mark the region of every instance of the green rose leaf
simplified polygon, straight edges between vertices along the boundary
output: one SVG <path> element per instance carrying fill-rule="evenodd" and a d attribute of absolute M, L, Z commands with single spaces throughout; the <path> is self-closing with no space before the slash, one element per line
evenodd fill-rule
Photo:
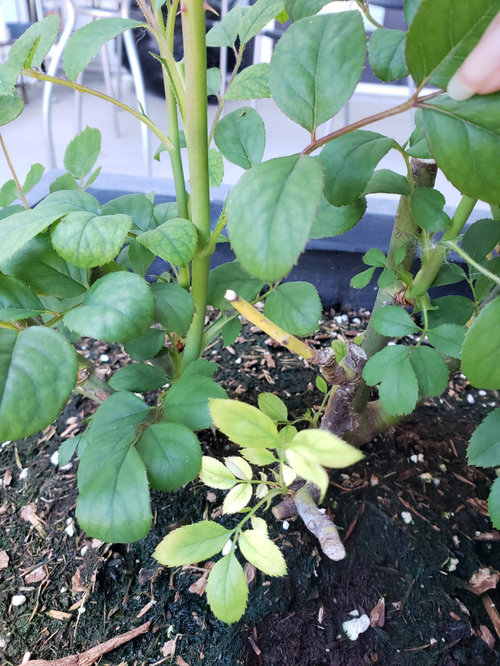
<path fill-rule="evenodd" d="M 372 356 L 367 362 L 363 370 L 363 378 L 369 386 L 373 386 L 381 382 L 386 376 L 391 365 L 400 363 L 409 357 L 410 348 L 402 345 L 389 345 Z"/>
<path fill-rule="evenodd" d="M 248 169 L 261 161 L 265 146 L 265 126 L 259 114 L 250 107 L 243 107 L 223 117 L 216 126 L 214 137 L 215 143 L 225 158 L 244 169 Z"/>
<path fill-rule="evenodd" d="M 145 361 L 153 358 L 163 349 L 165 341 L 165 331 L 154 328 L 149 328 L 145 334 L 130 340 L 124 345 L 124 349 L 134 360 L 141 361 Z"/>
<path fill-rule="evenodd" d="M 261 411 L 274 421 L 286 421 L 288 417 L 288 411 L 284 402 L 277 396 L 269 392 L 263 392 L 258 394 L 258 404 Z"/>
<path fill-rule="evenodd" d="M 218 561 L 211 570 L 208 577 L 206 591 L 208 602 L 212 611 L 218 619 L 228 624 L 235 622 L 241 618 L 245 610 L 248 596 L 248 586 L 244 572 L 233 551 Z"/>
<path fill-rule="evenodd" d="M 297 261 L 307 242 L 321 197 L 322 181 L 321 169 L 316 159 L 303 155 L 299 155 L 273 159 L 258 165 L 246 172 L 233 190 L 228 210 L 228 230 L 231 244 L 240 263 L 253 276 L 268 281 L 278 280 L 288 273 Z"/>
<path fill-rule="evenodd" d="M 106 275 L 95 282 L 85 296 L 83 306 L 70 311 L 64 316 L 64 325 L 80 334 L 113 342 L 125 342 L 133 339 L 144 333 L 153 321 L 154 301 L 148 285 L 142 278 L 127 272 L 118 272 Z"/>
<path fill-rule="evenodd" d="M 408 76 L 408 70 L 405 59 L 405 50 L 406 32 L 402 30 L 395 30 L 383 28 L 378 28 L 373 33 L 370 39 L 368 53 L 370 66 L 377 77 L 383 81 L 392 81 L 404 78 Z"/>
<path fill-rule="evenodd" d="M 458 283 L 467 278 L 463 269 L 460 265 L 452 263 L 443 263 L 433 283 L 434 287 Z"/>
<path fill-rule="evenodd" d="M 500 329 L 500 296 L 496 298 L 484 307 L 467 332 L 463 345 L 461 357 L 462 363 L 462 370 L 472 385 L 476 387 L 491 390 L 496 390 L 500 388 L 500 347 L 498 343 L 498 333 Z"/>
<path fill-rule="evenodd" d="M 437 97 L 422 105 L 424 130 L 431 153 L 448 179 L 463 193 L 473 198 L 478 198 L 491 203 L 500 203 L 500 183 L 496 176 L 500 168 L 500 92 L 489 95 L 475 96 L 465 104 L 451 99 L 445 95 Z"/>
<path fill-rule="evenodd" d="M 409 26 L 411 25 L 416 14 L 421 4 L 422 0 L 404 0 L 404 14 L 406 21 Z"/>
<path fill-rule="evenodd" d="M 218 97 L 222 81 L 222 77 L 220 69 L 217 67 L 211 67 L 207 69 L 207 95 L 214 95 Z"/>
<path fill-rule="evenodd" d="M 4 208 L 10 206 L 19 196 L 16 184 L 14 180 L 10 179 L 3 184 L 0 190 L 0 207 Z M 22 206 L 19 211 L 12 211 L 15 212 L 21 212 L 25 210 Z M 6 215 L 7 218 L 10 215 Z"/>
<path fill-rule="evenodd" d="M 409 414 L 414 410 L 418 397 L 418 391 L 419 387 L 417 377 L 408 355 L 397 362 L 392 362 L 380 384 L 379 393 L 381 404 L 388 413 L 399 416 Z"/>
<path fill-rule="evenodd" d="M 96 216 L 92 213 L 82 211 L 70 213 L 58 223 L 52 233 L 52 243 L 54 248 L 63 259 L 80 267 L 89 268 L 104 264 L 112 260 L 119 252 L 125 240 L 131 225 L 131 217 L 124 215 L 108 215 Z"/>
<path fill-rule="evenodd" d="M 474 311 L 474 303 L 469 298 L 458 295 L 451 295 L 434 299 L 431 303 L 432 309 L 428 311 L 429 326 L 432 328 L 445 323 L 455 324 L 459 326 L 465 325 L 471 317 Z"/>
<path fill-rule="evenodd" d="M 314 15 L 320 11 L 330 0 L 285 0 L 285 9 L 289 17 L 293 21 L 298 21 L 299 19 Z"/>
<path fill-rule="evenodd" d="M 28 285 L 39 294 L 64 298 L 71 298 L 79 296 L 87 291 L 87 277 L 85 269 L 78 268 L 68 263 L 55 252 L 47 235 L 39 235 L 27 243 L 25 247 L 8 261 L 2 265 L 2 272 L 17 277 Z"/>
<path fill-rule="evenodd" d="M 225 400 L 215 399 L 210 401 L 210 411 L 214 424 L 235 443 L 240 446 L 258 449 L 265 448 L 275 449 L 280 445 L 276 425 L 272 419 L 253 406 L 234 400 Z"/>
<path fill-rule="evenodd" d="M 92 536 L 104 541 L 126 543 L 139 540 L 148 534 L 152 520 L 150 505 L 148 483 L 144 464 L 133 445 L 135 438 L 135 428 L 130 427 L 120 428 L 116 427 L 97 439 L 92 439 L 81 456 L 78 473 L 79 493 L 77 503 L 76 516 L 82 528 Z"/>
<path fill-rule="evenodd" d="M 28 243 L 32 239 L 47 228 L 61 216 L 58 214 L 47 214 L 37 206 L 36 208 L 16 213 L 0 220 L 0 264 L 2 264 L 12 257 Z"/>
<path fill-rule="evenodd" d="M 420 396 L 425 396 L 432 397 L 441 395 L 445 391 L 449 378 L 449 372 L 446 364 L 440 353 L 433 348 L 421 346 L 413 349 L 410 355 L 410 361 L 417 378 L 419 393 Z"/>
<path fill-rule="evenodd" d="M 322 197 L 311 231 L 310 238 L 315 239 L 335 236 L 345 233 L 355 226 L 362 218 L 366 210 L 367 204 L 366 199 L 362 197 L 345 206 L 334 206 L 328 202 L 326 198 Z"/>
<path fill-rule="evenodd" d="M 228 13 L 209 30 L 206 37 L 206 45 L 210 47 L 234 47 L 238 34 L 239 27 L 243 14 L 247 10 L 237 3 Z"/>
<path fill-rule="evenodd" d="M 372 318 L 373 325 L 376 331 L 382 335 L 390 337 L 403 337 L 421 330 L 415 323 L 409 314 L 402 308 L 397 306 L 389 305 L 375 311 Z"/>
<path fill-rule="evenodd" d="M 247 100 L 269 98 L 271 94 L 269 87 L 269 63 L 257 63 L 247 67 L 237 75 L 224 94 L 224 99 L 229 100 Z"/>
<path fill-rule="evenodd" d="M 167 383 L 167 376 L 154 366 L 143 363 L 135 363 L 123 367 L 113 374 L 108 383 L 117 391 L 125 390 L 135 392 L 141 392 L 154 390 L 163 386 Z"/>
<path fill-rule="evenodd" d="M 242 328 L 242 321 L 238 317 L 229 320 L 222 328 L 221 333 L 222 337 L 224 346 L 230 346 L 236 339 L 240 333 Z"/>
<path fill-rule="evenodd" d="M 450 225 L 450 219 L 443 209 L 446 202 L 444 196 L 438 191 L 432 188 L 416 188 L 411 198 L 411 208 L 414 219 L 417 225 L 427 230 L 432 232 L 445 230 Z"/>
<path fill-rule="evenodd" d="M 446 355 L 456 358 L 460 358 L 462 344 L 463 344 L 465 332 L 466 331 L 465 327 L 455 324 L 448 324 L 444 323 L 432 328 L 428 332 L 428 336 L 429 342 L 441 352 Z"/>
<path fill-rule="evenodd" d="M 500 479 L 497 478 L 494 482 L 491 488 L 488 500 L 488 507 L 490 515 L 493 525 L 498 530 L 500 526 Z"/>
<path fill-rule="evenodd" d="M 239 39 L 241 46 L 245 44 L 260 31 L 276 16 L 284 9 L 283 0 L 257 0 L 244 14 L 238 28 Z"/>
<path fill-rule="evenodd" d="M 471 437 L 467 452 L 467 456 L 469 464 L 483 467 L 496 467 L 500 466 L 500 407 L 491 412 L 475 430 Z"/>
<path fill-rule="evenodd" d="M 135 428 L 146 419 L 150 409 L 142 399 L 127 391 L 119 391 L 111 395 L 99 406 L 92 419 L 90 427 L 85 434 L 89 441 L 93 440 L 97 441 L 102 437 L 115 430 L 125 430 L 132 427 L 135 433 Z"/>
<path fill-rule="evenodd" d="M 153 553 L 153 557 L 165 566 L 172 567 L 186 565 L 206 560 L 221 551 L 231 536 L 231 531 L 213 521 L 202 521 L 198 523 L 181 527 L 172 531 L 162 540 Z"/>
<path fill-rule="evenodd" d="M 195 226 L 188 219 L 178 218 L 174 218 L 165 222 L 158 227 L 146 232 L 138 237 L 137 240 L 152 252 L 171 264 L 181 266 L 185 266 L 192 260 L 197 244 L 197 234 Z"/>
<path fill-rule="evenodd" d="M 126 18 L 104 18 L 85 25 L 74 33 L 68 42 L 64 52 L 63 65 L 67 76 L 70 81 L 74 81 L 106 42 L 116 37 L 131 28 L 143 25 L 142 22 Z"/>
<path fill-rule="evenodd" d="M 187 334 L 194 312 L 194 303 L 191 295 L 184 289 L 176 284 L 160 282 L 157 282 L 151 285 L 151 289 L 155 303 L 155 310 L 154 319 L 171 332 L 175 332 L 182 336 Z"/>
<path fill-rule="evenodd" d="M 0 125 L 6 125 L 19 116 L 24 107 L 24 101 L 15 93 L 13 94 L 8 94 L 0 95 Z"/>
<path fill-rule="evenodd" d="M 357 130 L 348 134 L 338 137 L 326 145 L 321 152 L 319 158 L 325 174 L 325 186 L 324 195 L 329 202 L 337 206 L 342 206 L 353 202 L 361 195 L 371 178 L 375 168 L 379 162 L 392 147 L 393 140 L 376 133 L 362 130 Z"/>
<path fill-rule="evenodd" d="M 101 134 L 99 130 L 88 127 L 77 135 L 67 146 L 64 157 L 64 166 L 68 172 L 77 179 L 82 179 L 90 172 L 96 161 L 99 155 L 101 146 Z"/>
<path fill-rule="evenodd" d="M 361 289 L 367 286 L 372 279 L 376 267 L 373 267 L 361 272 L 351 278 L 350 283 L 351 286 L 356 289 Z"/>
<path fill-rule="evenodd" d="M 147 196 L 142 194 L 127 194 L 111 200 L 102 206 L 101 214 L 106 215 L 124 214 L 132 218 L 133 225 L 144 232 L 150 228 L 153 216 L 153 204 Z"/>
<path fill-rule="evenodd" d="M 45 169 L 40 163 L 36 163 L 31 166 L 24 183 L 22 189 L 23 194 L 26 194 L 34 188 L 38 183 L 43 175 Z"/>
<path fill-rule="evenodd" d="M 307 130 L 313 132 L 317 126 L 332 118 L 352 95 L 360 78 L 366 56 L 365 33 L 360 12 L 344 12 L 316 16 L 300 20 L 290 26 L 277 44 L 270 64 L 269 79 L 272 97 L 284 113 Z"/>
<path fill-rule="evenodd" d="M 20 280 L 16 278 L 0 274 L 0 307 L 4 308 L 32 310 L 44 310 L 43 306 L 40 300 L 27 285 Z"/>
<path fill-rule="evenodd" d="M 224 168 L 222 156 L 220 152 L 214 149 L 209 149 L 208 154 L 209 185 L 211 187 L 218 187 L 222 183 L 224 175 Z"/>
<path fill-rule="evenodd" d="M 475 222 L 468 228 L 462 240 L 462 247 L 465 252 L 474 259 L 479 262 L 483 261 L 487 254 L 491 252 L 500 241 L 500 225 L 496 220 L 484 219 Z"/>
<path fill-rule="evenodd" d="M 482 34 L 499 10 L 499 6 L 496 0 L 478 0 L 458 3 L 453 0 L 442 0 L 438 2 L 431 0 L 423 0 L 418 11 L 414 17 L 407 37 L 406 56 L 409 70 L 418 85 L 425 81 L 438 88 L 446 88 L 449 80 L 458 68 L 462 61 L 477 43 Z"/>
<path fill-rule="evenodd" d="M 231 309 L 231 304 L 223 297 L 228 289 L 234 290 L 238 295 L 246 300 L 252 300 L 261 290 L 266 283 L 262 281 L 251 277 L 241 266 L 238 261 L 232 261 L 221 265 L 210 271 L 208 285 L 207 302 L 211 305 L 220 309 Z"/>
<path fill-rule="evenodd" d="M 280 550 L 267 535 L 265 531 L 257 529 L 244 530 L 240 535 L 238 544 L 242 554 L 249 562 L 269 576 L 281 576 L 286 575 L 287 571 L 286 563 L 282 553 Z"/>
<path fill-rule="evenodd" d="M 147 428 L 137 443 L 136 448 L 146 467 L 150 485 L 157 490 L 170 491 L 176 490 L 196 478 L 200 470 L 202 455 L 200 444 L 197 437 L 188 427 L 175 423 L 157 423 Z"/>
<path fill-rule="evenodd" d="M 277 289 L 271 292 L 265 302 L 264 314 L 272 321 L 292 335 L 306 336 L 314 333 L 318 327 L 322 309 L 321 301 L 315 287 L 310 282 L 289 282 L 280 285 Z"/>
<path fill-rule="evenodd" d="M 54 420 L 69 397 L 76 381 L 77 363 L 74 350 L 61 334 L 51 329 L 40 327 L 30 327 L 19 332 L 7 329 L 0 329 L 0 441 L 14 440 L 31 435 L 48 425 Z"/>
<path fill-rule="evenodd" d="M 208 377 L 200 376 L 192 377 L 182 378 L 170 388 L 165 399 L 164 412 L 167 420 L 182 424 L 193 430 L 208 428 L 212 425 L 212 417 L 209 408 L 209 402 L 211 398 L 216 398 L 225 403 L 226 393 L 224 389 Z"/>
<path fill-rule="evenodd" d="M 392 193 L 407 196 L 410 194 L 410 189 L 408 180 L 405 176 L 396 173 L 388 169 L 381 169 L 375 171 L 367 184 L 363 193 L 365 195 L 373 193 Z"/>

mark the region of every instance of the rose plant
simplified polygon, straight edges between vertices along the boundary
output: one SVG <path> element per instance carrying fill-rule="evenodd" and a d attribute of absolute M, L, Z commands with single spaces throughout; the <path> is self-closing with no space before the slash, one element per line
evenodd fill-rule
<path fill-rule="evenodd" d="M 70 143 L 64 157 L 65 174 L 51 183 L 49 195 L 31 209 L 25 195 L 42 177 L 43 167 L 35 163 L 21 184 L 3 139 L 0 143 L 12 176 L 0 192 L 0 441 L 28 436 L 51 424 L 75 389 L 100 403 L 85 433 L 62 444 L 60 463 L 79 453 L 77 519 L 88 534 L 107 541 L 130 542 L 146 536 L 152 521 L 148 488 L 172 491 L 198 477 L 209 486 L 228 490 L 222 513 L 243 515 L 229 528 L 209 520 L 175 529 L 159 544 L 154 556 L 165 565 L 174 566 L 203 561 L 223 551 L 208 577 L 207 598 L 218 618 L 231 623 L 243 614 L 249 589 L 237 553 L 270 576 L 286 572 L 283 556 L 267 534 L 266 521 L 256 514 L 278 497 L 300 514 L 333 560 L 345 554 L 334 525 L 316 507 L 329 485 L 325 467 L 345 467 L 363 457 L 358 447 L 412 412 L 420 400 L 442 394 L 452 373 L 462 371 L 474 387 L 500 389 L 500 256 L 500 161 L 499 92 L 457 103 L 444 92 L 450 79 L 500 8 L 500 0 L 455 3 L 450 0 L 405 0 L 407 31 L 386 29 L 371 16 L 368 1 L 356 0 L 360 10 L 318 14 L 326 0 L 258 0 L 247 8 L 238 4 L 206 34 L 204 0 L 137 0 L 145 20 L 101 19 L 78 30 L 68 43 L 64 57 L 65 78 L 50 78 L 40 67 L 59 31 L 58 19 L 52 15 L 30 27 L 15 43 L 0 70 L 0 125 L 13 121 L 24 109 L 14 87 L 20 73 L 106 99 L 144 121 L 161 142 L 156 158 L 167 152 L 174 175 L 177 202 L 155 204 L 154 194 L 128 194 L 101 205 L 86 190 L 98 176 L 99 131 L 88 127 Z M 283 282 L 310 239 L 338 235 L 354 227 L 366 212 L 366 197 L 373 193 L 401 195 L 388 253 L 373 248 L 364 255 L 366 271 L 352 277 L 352 286 L 362 288 L 377 276 L 378 294 L 366 332 L 353 342 L 335 341 L 331 348 L 315 351 L 297 337 L 314 333 L 322 307 L 314 286 L 304 282 Z M 325 397 L 317 413 L 305 413 L 300 431 L 289 420 L 286 405 L 274 394 L 261 393 L 258 408 L 228 399 L 224 389 L 212 380 L 216 365 L 202 358 L 204 349 L 219 334 L 228 345 L 239 335 L 241 314 L 285 346 L 318 366 L 317 386 Z M 148 30 L 157 41 L 167 104 L 166 129 L 155 125 L 144 113 L 74 81 L 103 44 L 128 29 Z M 369 63 L 381 82 L 412 76 L 416 90 L 400 105 L 326 134 L 320 130 L 353 95 L 365 64 L 367 49 L 363 18 L 376 25 L 368 44 Z M 226 100 L 252 100 L 271 96 L 279 108 L 311 137 L 300 153 L 263 161 L 266 128 L 252 106 L 222 115 Z M 106 381 L 72 347 L 80 335 L 123 344 L 132 361 Z M 488 415 L 470 439 L 469 462 L 485 467 L 500 466 L 498 407 Z M 276 46 L 270 65 L 262 62 L 239 71 L 245 47 L 274 18 L 291 22 Z M 236 63 L 210 129 L 207 125 L 207 94 L 219 94 L 222 73 L 206 66 L 206 46 L 233 48 Z M 223 181 L 223 157 L 246 170 L 228 198 L 214 229 L 210 224 L 210 187 Z M 214 424 L 242 449 L 222 462 L 203 455 L 196 432 Z M 414 108 L 415 128 L 405 144 L 362 127 Z M 445 197 L 432 186 L 438 167 L 463 195 L 451 219 L 445 211 Z M 210 257 L 227 234 L 237 259 L 210 271 Z M 464 282 L 470 295 L 430 298 L 430 287 Z M 401 154 L 407 175 L 376 167 L 391 149 Z M 177 63 L 172 53 L 177 12 L 181 13 L 185 58 Z M 493 523 L 500 526 L 500 482 L 496 480 L 488 503 Z M 491 204 L 491 217 L 466 225 L 477 199 Z M 171 271 L 151 277 L 147 271 L 156 255 L 168 262 Z M 190 186 L 188 193 L 181 154 L 187 148 Z M 207 304 L 219 309 L 217 319 L 206 325 Z M 157 390 L 153 407 L 139 394 Z M 417 248 L 422 256 L 419 271 L 412 272 Z M 259 299 L 265 302 L 263 312 L 253 307 Z M 400 343 L 411 334 L 412 344 Z"/>

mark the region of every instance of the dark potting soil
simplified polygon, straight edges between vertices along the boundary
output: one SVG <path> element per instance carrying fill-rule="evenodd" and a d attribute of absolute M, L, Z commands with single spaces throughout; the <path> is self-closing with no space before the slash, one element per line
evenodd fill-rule
<path fill-rule="evenodd" d="M 408 419 L 364 447 L 365 459 L 352 468 L 331 472 L 331 486 L 323 506 L 335 516 L 348 553 L 342 562 L 332 562 L 318 551 L 317 543 L 297 518 L 284 525 L 269 517 L 271 535 L 286 556 L 288 576 L 273 579 L 258 573 L 250 588 L 249 606 L 241 621 L 228 627 L 212 617 L 203 594 L 206 565 L 165 570 L 150 555 L 168 529 L 204 518 L 220 519 L 221 494 L 196 483 L 174 493 L 153 493 L 154 527 L 146 539 L 130 545 L 104 545 L 85 535 L 74 521 L 77 459 L 61 470 L 50 459 L 64 439 L 79 433 L 93 408 L 90 402 L 75 396 L 56 423 L 39 435 L 0 446 L 0 664 L 19 664 L 28 651 L 33 659 L 56 659 L 82 652 L 150 620 L 149 632 L 104 655 L 100 664 L 123 665 L 173 663 L 182 666 L 361 666 L 378 663 L 382 666 L 491 665 L 500 663 L 498 614 L 485 612 L 489 601 L 500 605 L 500 593 L 493 588 L 476 595 L 468 582 L 478 571 L 486 586 L 500 564 L 500 533 L 492 528 L 485 503 L 493 475 L 465 463 L 467 439 L 499 397 L 470 387 L 463 377 L 456 376 L 441 399 L 428 400 Z M 258 391 L 276 391 L 296 416 L 320 403 L 314 370 L 246 325 L 237 341 L 226 350 L 218 342 L 206 354 L 221 364 L 217 375 L 231 396 L 255 403 Z M 368 313 L 329 313 L 311 344 L 325 345 L 341 332 L 346 338 L 355 336 Z M 82 351 L 113 371 L 128 360 L 120 346 L 81 342 Z M 352 642 L 342 631 L 342 623 L 379 607 L 381 598 L 386 603 L 379 622 Z M 222 436 L 208 429 L 199 435 L 207 455 L 226 455 L 236 449 Z M 23 595 L 27 601 L 17 606 L 12 603 L 13 595 Z"/>

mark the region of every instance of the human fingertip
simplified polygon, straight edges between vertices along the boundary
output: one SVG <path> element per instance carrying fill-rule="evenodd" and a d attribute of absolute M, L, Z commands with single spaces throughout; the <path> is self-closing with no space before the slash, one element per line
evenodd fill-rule
<path fill-rule="evenodd" d="M 457 101 L 463 101 L 468 99 L 474 95 L 476 91 L 471 88 L 464 83 L 459 77 L 458 71 L 452 77 L 449 82 L 447 88 L 447 92 L 449 96 L 453 99 Z"/>

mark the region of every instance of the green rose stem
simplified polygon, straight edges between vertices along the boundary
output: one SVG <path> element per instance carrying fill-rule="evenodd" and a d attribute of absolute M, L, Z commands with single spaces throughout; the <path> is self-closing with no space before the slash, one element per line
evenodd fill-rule
<path fill-rule="evenodd" d="M 0 144 L 12 176 L 21 201 L 26 209 L 30 208 L 29 204 L 25 198 L 19 181 L 6 146 L 6 145 L 0 132 Z"/>
<path fill-rule="evenodd" d="M 184 0 L 181 10 L 183 37 L 185 48 L 184 54 L 186 93 L 185 122 L 184 128 L 186 137 L 191 188 L 191 220 L 198 230 L 199 249 L 192 262 L 192 288 L 191 292 L 195 307 L 195 313 L 187 335 L 183 359 L 184 366 L 198 358 L 202 350 L 202 340 L 205 322 L 210 255 L 203 255 L 203 249 L 210 236 L 210 201 L 208 171 L 207 83 L 206 64 L 205 9 L 203 0 Z"/>

